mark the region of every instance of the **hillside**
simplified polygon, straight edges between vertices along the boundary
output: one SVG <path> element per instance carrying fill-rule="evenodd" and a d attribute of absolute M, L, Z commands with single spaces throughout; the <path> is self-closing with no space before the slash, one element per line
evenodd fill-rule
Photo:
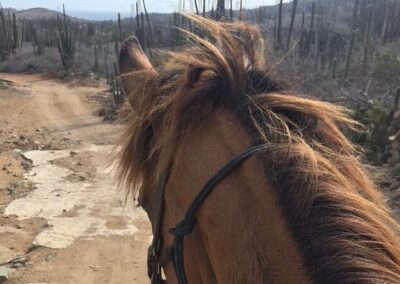
<path fill-rule="evenodd" d="M 9 14 L 11 14 L 15 13 L 17 18 L 17 19 L 22 20 L 22 19 L 29 20 L 39 20 L 55 18 L 58 16 L 62 16 L 62 13 L 60 12 L 45 8 L 34 8 L 23 10 L 17 10 L 10 8 L 5 8 L 4 10 L 5 14 L 11 13 Z M 85 21 L 87 20 L 76 18 L 77 17 L 68 16 L 68 17 L 77 21 Z"/>

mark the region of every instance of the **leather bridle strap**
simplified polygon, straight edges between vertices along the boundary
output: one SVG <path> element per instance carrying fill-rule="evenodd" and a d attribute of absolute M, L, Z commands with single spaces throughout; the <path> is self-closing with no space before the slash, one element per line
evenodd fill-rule
<path fill-rule="evenodd" d="M 210 194 L 217 184 L 233 170 L 243 162 L 256 153 L 265 148 L 265 145 L 259 145 L 248 149 L 244 152 L 236 157 L 221 168 L 219 172 L 212 177 L 205 185 L 197 195 L 188 209 L 182 221 L 177 224 L 174 228 L 170 229 L 170 233 L 174 236 L 174 241 L 171 250 L 175 271 L 179 284 L 188 284 L 184 267 L 183 248 L 184 237 L 190 234 L 193 230 L 196 223 L 195 215 L 200 207 Z"/>
<path fill-rule="evenodd" d="M 148 250 L 147 264 L 148 266 L 148 275 L 150 279 L 152 284 L 161 284 L 166 282 L 162 278 L 160 259 L 160 254 L 163 244 L 163 240 L 161 232 L 163 218 L 165 205 L 165 196 L 166 184 L 170 173 L 168 170 L 161 178 L 158 184 L 157 193 L 158 209 L 156 222 L 153 228 L 153 237 L 152 242 Z"/>

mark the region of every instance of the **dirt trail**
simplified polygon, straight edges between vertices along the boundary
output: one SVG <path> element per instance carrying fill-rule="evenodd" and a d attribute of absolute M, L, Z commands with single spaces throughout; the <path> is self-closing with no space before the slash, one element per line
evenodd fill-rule
<path fill-rule="evenodd" d="M 121 126 L 104 122 L 98 113 L 100 107 L 98 99 L 104 89 L 102 84 L 90 86 L 77 86 L 34 75 L 0 74 L 0 78 L 11 81 L 8 87 L 0 89 L 0 183 L 0 270 L 11 272 L 6 283 L 147 283 L 145 256 L 151 233 L 147 219 L 143 211 L 125 202 L 123 194 L 119 192 L 112 177 L 114 171 L 111 156 L 114 144 L 121 130 Z"/>

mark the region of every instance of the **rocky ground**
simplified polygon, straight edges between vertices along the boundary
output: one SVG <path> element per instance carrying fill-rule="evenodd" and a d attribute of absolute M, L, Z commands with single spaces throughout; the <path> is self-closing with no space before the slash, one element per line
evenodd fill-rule
<path fill-rule="evenodd" d="M 125 201 L 124 196 L 118 189 L 113 178 L 112 153 L 122 126 L 104 120 L 100 114 L 108 112 L 101 106 L 108 98 L 105 84 L 97 81 L 67 80 L 61 82 L 44 76 L 0 74 L 0 283 L 147 283 L 145 257 L 151 233 L 147 218 L 142 210 Z"/>

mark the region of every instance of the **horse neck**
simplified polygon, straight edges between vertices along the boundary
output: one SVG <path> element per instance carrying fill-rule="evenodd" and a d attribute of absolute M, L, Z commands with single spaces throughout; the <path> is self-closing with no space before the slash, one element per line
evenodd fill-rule
<path fill-rule="evenodd" d="M 197 215 L 198 224 L 192 234 L 186 238 L 184 246 L 186 271 L 189 283 L 197 279 L 206 283 L 220 282 L 233 283 L 309 283 L 302 263 L 302 259 L 278 204 L 277 197 L 266 179 L 263 168 L 256 157 L 252 157 L 219 183 L 200 209 Z M 180 221 L 189 205 L 205 183 L 214 174 L 228 161 L 251 145 L 250 140 L 235 117 L 223 111 L 216 111 L 202 128 L 187 136 L 176 151 L 173 167 L 166 191 L 166 204 L 163 235 L 167 236 L 166 245 L 171 244 L 171 238 L 167 230 Z M 168 279 L 175 278 L 170 265 L 165 268 Z"/>

